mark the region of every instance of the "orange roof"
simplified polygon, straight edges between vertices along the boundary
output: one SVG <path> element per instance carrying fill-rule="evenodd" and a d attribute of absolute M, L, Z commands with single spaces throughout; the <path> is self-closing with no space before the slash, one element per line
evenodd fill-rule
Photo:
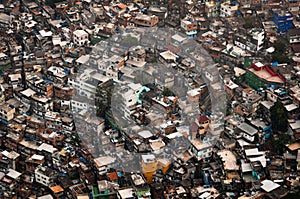
<path fill-rule="evenodd" d="M 108 176 L 111 182 L 112 181 L 118 180 L 117 172 L 111 172 L 113 173 L 108 173 Z"/>
<path fill-rule="evenodd" d="M 119 6 L 118 7 L 122 9 L 126 8 L 127 6 L 125 4 L 121 3 L 117 5 Z"/>
<path fill-rule="evenodd" d="M 300 143 L 298 142 L 296 142 L 291 144 L 287 147 L 292 151 L 294 151 L 295 150 L 300 149 Z"/>
<path fill-rule="evenodd" d="M 59 185 L 55 185 L 57 186 L 50 187 L 50 188 L 54 194 L 59 193 L 64 191 L 64 189 Z"/>

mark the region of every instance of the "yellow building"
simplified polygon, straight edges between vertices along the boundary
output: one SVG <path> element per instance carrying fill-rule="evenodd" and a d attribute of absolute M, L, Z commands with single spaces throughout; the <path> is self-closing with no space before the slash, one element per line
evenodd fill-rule
<path fill-rule="evenodd" d="M 169 169 L 171 167 L 172 163 L 171 161 L 165 158 L 163 159 L 159 159 L 158 162 L 158 169 L 162 170 L 163 174 L 167 174 L 166 173 Z"/>
<path fill-rule="evenodd" d="M 147 183 L 152 183 L 152 179 L 154 172 L 155 174 L 158 168 L 158 161 L 156 159 L 154 155 L 142 155 L 142 170 L 143 174 L 145 177 L 147 181 Z"/>

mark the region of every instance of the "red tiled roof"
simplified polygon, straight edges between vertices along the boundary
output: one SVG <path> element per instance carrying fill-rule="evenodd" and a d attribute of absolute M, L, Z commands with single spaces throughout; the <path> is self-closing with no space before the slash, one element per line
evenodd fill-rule
<path fill-rule="evenodd" d="M 202 124 L 210 120 L 209 119 L 206 115 L 202 115 L 197 118 L 200 124 Z"/>
<path fill-rule="evenodd" d="M 118 180 L 117 172 L 114 172 L 106 174 L 108 175 L 110 181 L 113 181 Z"/>
<path fill-rule="evenodd" d="M 117 5 L 119 6 L 118 7 L 122 9 L 126 8 L 127 6 L 125 4 L 121 3 Z"/>

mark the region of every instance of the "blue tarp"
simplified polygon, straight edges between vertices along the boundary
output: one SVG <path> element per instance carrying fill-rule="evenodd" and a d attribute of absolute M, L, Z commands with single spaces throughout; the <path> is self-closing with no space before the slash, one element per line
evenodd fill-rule
<path fill-rule="evenodd" d="M 271 87 L 274 91 L 275 87 L 274 84 L 273 86 L 272 84 Z"/>
<path fill-rule="evenodd" d="M 204 114 L 209 116 L 213 113 L 209 112 L 205 112 L 206 113 Z"/>
<path fill-rule="evenodd" d="M 87 163 L 87 160 L 85 158 L 81 157 L 78 159 L 85 164 Z"/>
<path fill-rule="evenodd" d="M 271 137 L 271 133 L 267 133 L 266 135 L 265 133 L 265 138 L 268 139 Z"/>
<path fill-rule="evenodd" d="M 264 132 L 269 131 L 271 130 L 271 126 L 268 126 L 264 128 L 263 131 L 266 131 Z"/>

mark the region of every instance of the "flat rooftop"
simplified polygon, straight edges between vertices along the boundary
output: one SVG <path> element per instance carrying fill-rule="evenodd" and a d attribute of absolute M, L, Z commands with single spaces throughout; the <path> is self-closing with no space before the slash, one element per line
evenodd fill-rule
<path fill-rule="evenodd" d="M 285 83 L 277 76 L 272 76 L 269 72 L 264 69 L 263 69 L 259 71 L 257 71 L 253 69 L 248 69 L 252 72 L 259 77 L 268 81 L 278 83 Z"/>
<path fill-rule="evenodd" d="M 239 129 L 248 134 L 252 136 L 256 134 L 258 132 L 257 129 L 256 129 L 248 124 L 246 123 L 241 123 L 238 127 Z"/>
<path fill-rule="evenodd" d="M 236 163 L 236 158 L 232 152 L 228 150 L 225 150 L 218 152 L 218 154 L 221 158 L 224 163 L 223 164 L 225 170 L 238 170 L 239 168 L 239 167 Z"/>
<path fill-rule="evenodd" d="M 167 51 L 160 53 L 160 56 L 164 58 L 166 60 L 171 60 L 175 61 L 178 57 L 178 56 L 170 51 Z"/>

